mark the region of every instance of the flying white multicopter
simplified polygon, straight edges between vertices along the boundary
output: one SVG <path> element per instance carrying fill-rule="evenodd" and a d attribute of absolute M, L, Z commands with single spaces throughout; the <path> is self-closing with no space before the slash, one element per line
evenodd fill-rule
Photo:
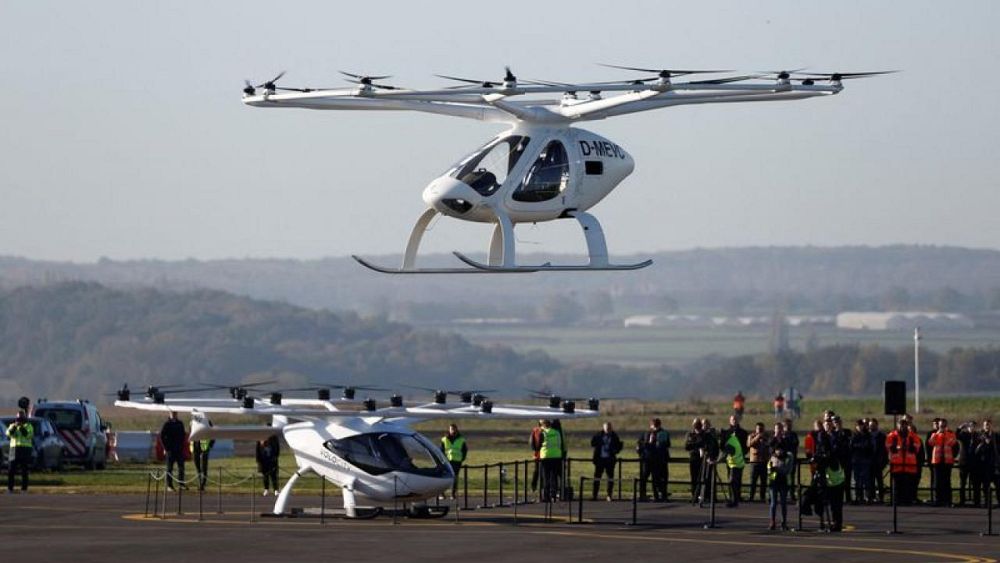
<path fill-rule="evenodd" d="M 318 388 L 317 399 L 289 399 L 276 392 L 265 399 L 252 396 L 248 386 L 229 388 L 232 398 L 166 398 L 165 393 L 177 392 L 150 386 L 143 401 L 132 401 L 127 385 L 117 393 L 116 406 L 159 412 L 185 412 L 191 414 L 190 440 L 220 439 L 261 440 L 280 433 L 293 452 L 298 468 L 282 488 L 273 509 L 275 515 L 285 515 L 294 485 L 301 476 L 312 472 L 341 488 L 345 515 L 357 517 L 358 501 L 367 501 L 376 506 L 396 501 L 417 502 L 436 497 L 451 488 L 455 474 L 437 445 L 409 427 L 412 423 L 433 419 L 545 419 L 586 418 L 598 416 L 599 399 L 588 399 L 586 409 L 577 409 L 575 400 L 549 396 L 549 406 L 495 405 L 478 391 L 435 391 L 433 402 L 417 406 L 404 406 L 402 396 L 392 395 L 389 406 L 380 408 L 374 399 L 355 400 L 356 391 L 365 387 L 335 386 L 343 389 L 343 397 L 331 399 L 329 388 Z M 215 426 L 209 419 L 211 414 L 229 414 L 270 418 L 270 425 Z M 461 396 L 460 405 L 448 405 L 445 399 L 450 393 Z M 341 409 L 353 405 L 353 410 Z"/>
<path fill-rule="evenodd" d="M 634 270 L 650 265 L 652 260 L 622 265 L 610 263 L 601 224 L 588 211 L 603 199 L 635 168 L 633 158 L 618 144 L 572 124 L 680 105 L 795 100 L 832 95 L 842 92 L 844 79 L 872 76 L 883 72 L 839 73 L 801 73 L 797 70 L 674 83 L 676 77 L 704 73 L 721 73 L 730 71 L 706 70 L 649 69 L 603 65 L 657 75 L 634 80 L 572 84 L 537 81 L 519 82 L 508 67 L 504 79 L 494 82 L 438 75 L 467 85 L 433 90 L 414 90 L 378 83 L 390 76 L 364 76 L 343 72 L 358 87 L 345 89 L 283 88 L 275 84 L 285 73 L 256 86 L 247 81 L 242 102 L 253 107 L 300 108 L 330 110 L 409 110 L 507 124 L 511 127 L 451 167 L 422 191 L 427 207 L 412 229 L 400 270 L 381 267 L 355 256 L 359 263 L 382 273 L 505 273 L 547 271 Z M 455 251 L 455 255 L 470 268 L 417 268 L 417 251 L 424 233 L 439 213 L 460 220 L 495 224 L 486 263 L 481 263 Z M 559 219 L 575 219 L 582 227 L 590 259 L 587 265 L 519 265 L 515 258 L 514 225 L 549 221 Z M 603 92 L 622 92 L 605 98 Z"/>

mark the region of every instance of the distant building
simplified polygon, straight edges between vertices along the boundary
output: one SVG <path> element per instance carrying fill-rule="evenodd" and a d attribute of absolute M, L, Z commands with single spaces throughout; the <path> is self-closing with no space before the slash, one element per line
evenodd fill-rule
<path fill-rule="evenodd" d="M 769 316 L 710 316 L 696 315 L 670 314 L 668 315 L 636 315 L 625 318 L 623 322 L 625 328 L 663 327 L 686 328 L 747 328 L 772 326 L 773 318 Z M 788 326 L 833 325 L 835 320 L 833 316 L 789 316 L 784 318 Z"/>
<path fill-rule="evenodd" d="M 897 330 L 912 329 L 916 326 L 951 329 L 975 328 L 972 319 L 963 314 L 953 313 L 921 312 L 844 312 L 837 315 L 836 320 L 836 328 L 860 330 Z"/>

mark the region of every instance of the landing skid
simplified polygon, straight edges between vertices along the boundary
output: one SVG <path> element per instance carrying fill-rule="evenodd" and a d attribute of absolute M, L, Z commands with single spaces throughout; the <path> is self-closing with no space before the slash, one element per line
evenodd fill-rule
<path fill-rule="evenodd" d="M 479 271 L 494 273 L 529 273 L 545 271 L 615 271 L 636 270 L 650 266 L 654 262 L 650 259 L 642 262 L 630 264 L 578 265 L 554 265 L 548 262 L 544 264 L 531 266 L 494 266 L 475 261 L 459 252 L 452 252 L 458 259 Z"/>
<path fill-rule="evenodd" d="M 454 268 L 390 268 L 372 263 L 356 255 L 352 255 L 352 258 L 365 267 L 377 272 L 387 274 L 475 274 L 490 273 L 474 268 L 468 268 L 464 267 Z"/>
<path fill-rule="evenodd" d="M 497 212 L 488 255 L 488 263 L 482 263 L 471 259 L 459 252 L 454 252 L 455 256 L 469 267 L 457 268 L 416 268 L 417 251 L 424 233 L 438 213 L 433 209 L 427 209 L 419 218 L 412 231 L 405 251 L 402 268 L 390 268 L 374 264 L 356 255 L 351 255 L 358 263 L 376 272 L 387 274 L 436 274 L 531 273 L 547 271 L 620 271 L 637 270 L 652 265 L 652 260 L 629 264 L 610 264 L 605 239 L 600 223 L 590 214 L 580 211 L 567 211 L 564 217 L 576 219 L 582 229 L 587 246 L 589 261 L 586 265 L 554 265 L 550 263 L 525 266 L 516 265 L 514 225 L 505 214 Z"/>

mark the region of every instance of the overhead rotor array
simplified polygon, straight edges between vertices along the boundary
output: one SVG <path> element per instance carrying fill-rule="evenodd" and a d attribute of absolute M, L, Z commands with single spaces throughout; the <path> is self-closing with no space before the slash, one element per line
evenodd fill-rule
<path fill-rule="evenodd" d="M 391 389 L 375 386 L 320 382 L 307 386 L 287 388 L 264 388 L 279 382 L 276 380 L 247 383 L 215 383 L 201 382 L 199 387 L 190 387 L 180 384 L 154 384 L 146 386 L 144 393 L 145 400 L 157 404 L 166 404 L 167 395 L 216 392 L 225 391 L 232 400 L 239 401 L 242 408 L 251 409 L 260 404 L 281 405 L 285 394 L 309 391 L 316 392 L 316 400 L 359 403 L 365 411 L 376 411 L 379 403 L 369 395 L 363 400 L 357 399 L 357 391 L 387 392 Z M 498 391 L 494 389 L 450 389 L 405 385 L 400 387 L 431 393 L 431 403 L 436 406 L 447 405 L 449 396 L 457 397 L 460 403 L 478 408 L 487 414 L 492 411 L 493 403 L 486 394 Z M 599 411 L 600 398 L 567 397 L 538 390 L 528 390 L 529 398 L 547 401 L 547 407 L 566 413 L 573 413 L 577 402 L 586 402 L 588 410 Z M 404 407 L 404 397 L 394 391 L 389 398 L 389 406 L 395 408 Z M 131 401 L 131 391 L 126 384 L 114 394 L 121 401 Z M 341 397 L 333 399 L 331 389 L 342 389 Z M 201 397 L 206 400 L 228 400 L 220 397 Z"/>
<path fill-rule="evenodd" d="M 653 75 L 636 78 L 605 81 L 589 81 L 577 84 L 548 80 L 519 80 L 509 66 L 505 66 L 503 78 L 497 80 L 473 78 L 435 73 L 436 77 L 463 84 L 444 87 L 459 94 L 464 90 L 495 90 L 500 93 L 518 90 L 524 93 L 532 92 L 532 87 L 542 87 L 548 90 L 560 89 L 570 95 L 584 88 L 594 94 L 600 93 L 603 87 L 658 85 L 662 86 L 670 84 L 673 79 L 695 75 L 731 73 L 732 69 L 696 69 L 654 68 L 598 63 L 602 67 Z M 739 75 L 686 81 L 681 84 L 698 85 L 719 85 L 750 81 L 775 81 L 786 84 L 794 81 L 806 86 L 820 82 L 839 83 L 844 80 L 862 78 L 893 73 L 899 71 L 833 72 L 804 72 L 806 68 L 789 68 L 790 69 L 753 72 Z M 340 70 L 346 81 L 356 85 L 361 92 L 381 91 L 416 92 L 409 89 L 381 82 L 390 79 L 391 75 L 368 75 Z M 284 91 L 303 93 L 338 89 L 334 88 L 298 88 L 278 86 L 276 82 L 287 74 L 283 70 L 272 79 L 256 84 L 246 79 L 243 93 L 248 96 L 256 95 L 258 89 L 262 89 L 268 94 Z"/>

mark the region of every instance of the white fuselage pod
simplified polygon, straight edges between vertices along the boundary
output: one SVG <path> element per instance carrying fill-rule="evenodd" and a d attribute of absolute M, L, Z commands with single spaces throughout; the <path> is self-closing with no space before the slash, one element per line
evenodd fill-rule
<path fill-rule="evenodd" d="M 425 203 L 442 214 L 463 220 L 479 222 L 496 222 L 498 213 L 504 214 L 514 223 L 545 221 L 558 218 L 570 211 L 586 211 L 598 203 L 634 170 L 634 159 L 620 146 L 597 134 L 579 128 L 542 126 L 522 124 L 500 135 L 456 164 L 443 175 L 429 184 L 422 194 Z"/>
<path fill-rule="evenodd" d="M 413 501 L 435 497 L 451 487 L 454 477 L 453 470 L 437 446 L 407 426 L 374 419 L 331 422 L 322 421 L 288 424 L 283 430 L 285 439 L 293 451 L 299 468 L 308 468 L 339 487 L 352 490 L 355 496 L 376 503 L 391 503 L 395 499 Z"/>

